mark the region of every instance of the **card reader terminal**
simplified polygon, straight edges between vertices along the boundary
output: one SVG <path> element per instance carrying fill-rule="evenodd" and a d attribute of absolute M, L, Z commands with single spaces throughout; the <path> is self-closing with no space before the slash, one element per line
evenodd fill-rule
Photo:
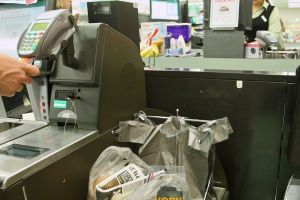
<path fill-rule="evenodd" d="M 71 37 L 75 31 L 72 19 L 72 15 L 66 10 L 62 9 L 60 10 L 55 10 L 43 13 L 36 18 L 29 26 L 25 31 L 21 37 L 19 41 L 18 48 L 18 53 L 20 57 L 34 57 L 37 59 L 45 59 L 52 56 L 56 56 L 62 48 L 63 41 L 68 41 Z"/>
<path fill-rule="evenodd" d="M 61 9 L 59 10 L 53 10 L 41 14 L 32 22 L 19 39 L 17 51 L 21 60 L 27 63 L 35 65 L 40 68 L 40 77 L 33 78 L 32 84 L 26 86 L 27 88 L 33 112 L 34 112 L 35 120 L 49 122 L 49 117 L 48 79 L 47 75 L 50 75 L 54 71 L 55 61 L 57 57 L 61 54 L 64 49 L 69 49 L 68 46 L 74 47 L 72 37 L 76 30 L 74 25 L 74 21 L 71 14 L 67 10 Z M 74 58 L 74 49 L 72 50 L 73 56 L 69 56 L 68 58 Z"/>
<path fill-rule="evenodd" d="M 44 22 L 35 22 L 35 23 L 31 25 L 30 30 L 28 30 L 23 39 L 20 45 L 19 54 L 27 56 L 33 54 L 36 50 L 39 43 L 39 42 L 43 36 L 43 35 L 47 29 L 50 23 L 50 21 L 46 21 Z"/>

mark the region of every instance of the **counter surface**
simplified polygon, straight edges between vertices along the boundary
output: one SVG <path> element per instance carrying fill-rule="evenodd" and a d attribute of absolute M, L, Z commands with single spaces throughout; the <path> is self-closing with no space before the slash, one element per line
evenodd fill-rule
<path fill-rule="evenodd" d="M 186 58 L 170 57 L 157 57 L 154 62 L 154 58 L 149 59 L 144 57 L 143 61 L 148 68 L 145 70 L 164 71 L 184 71 L 207 72 L 222 72 L 231 73 L 254 74 L 268 75 L 291 76 L 295 76 L 296 69 L 300 64 L 300 60 L 284 59 L 236 59 L 214 58 L 190 57 Z"/>

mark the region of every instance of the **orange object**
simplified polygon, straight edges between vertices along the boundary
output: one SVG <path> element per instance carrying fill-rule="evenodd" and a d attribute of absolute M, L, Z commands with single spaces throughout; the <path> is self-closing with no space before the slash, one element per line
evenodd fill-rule
<path fill-rule="evenodd" d="M 20 61 L 30 64 L 32 64 L 33 60 L 33 56 L 32 58 L 20 58 Z"/>

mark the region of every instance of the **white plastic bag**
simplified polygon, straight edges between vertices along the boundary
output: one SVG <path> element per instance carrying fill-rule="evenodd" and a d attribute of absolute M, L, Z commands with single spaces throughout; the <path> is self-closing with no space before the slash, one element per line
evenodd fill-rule
<path fill-rule="evenodd" d="M 188 190 L 188 185 L 184 178 L 174 174 L 162 174 L 150 182 L 141 186 L 138 190 L 127 197 L 126 200 L 140 200 L 138 199 L 145 200 L 168 199 L 170 199 L 190 200 L 190 198 Z"/>
<path fill-rule="evenodd" d="M 142 177 L 134 180 L 132 180 L 123 184 L 120 184 L 107 190 L 103 190 L 103 189 L 99 183 L 97 186 L 97 190 L 96 194 L 97 200 L 126 200 L 126 199 L 130 194 L 134 192 L 143 185 L 148 183 L 148 182 L 153 180 L 156 177 L 160 175 L 165 173 L 165 170 L 162 170 L 157 172 L 148 174 L 148 175 Z"/>
<path fill-rule="evenodd" d="M 122 147 L 111 146 L 104 150 L 98 158 L 92 167 L 90 171 L 89 179 L 88 198 L 86 199 L 91 200 L 96 200 L 96 185 L 104 180 L 108 177 L 114 174 L 123 168 L 130 163 L 134 164 L 142 169 L 147 171 L 149 173 L 153 173 L 153 171 L 151 167 L 150 167 L 136 155 L 128 148 Z"/>

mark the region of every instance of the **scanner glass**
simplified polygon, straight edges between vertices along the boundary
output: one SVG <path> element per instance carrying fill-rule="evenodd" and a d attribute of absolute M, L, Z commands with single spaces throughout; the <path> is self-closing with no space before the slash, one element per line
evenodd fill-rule
<path fill-rule="evenodd" d="M 24 145 L 17 144 L 13 144 L 9 146 L 2 149 L 0 149 L 0 154 L 2 154 L 15 157 L 30 159 L 39 155 L 49 150 L 49 149 L 37 147 Z"/>

